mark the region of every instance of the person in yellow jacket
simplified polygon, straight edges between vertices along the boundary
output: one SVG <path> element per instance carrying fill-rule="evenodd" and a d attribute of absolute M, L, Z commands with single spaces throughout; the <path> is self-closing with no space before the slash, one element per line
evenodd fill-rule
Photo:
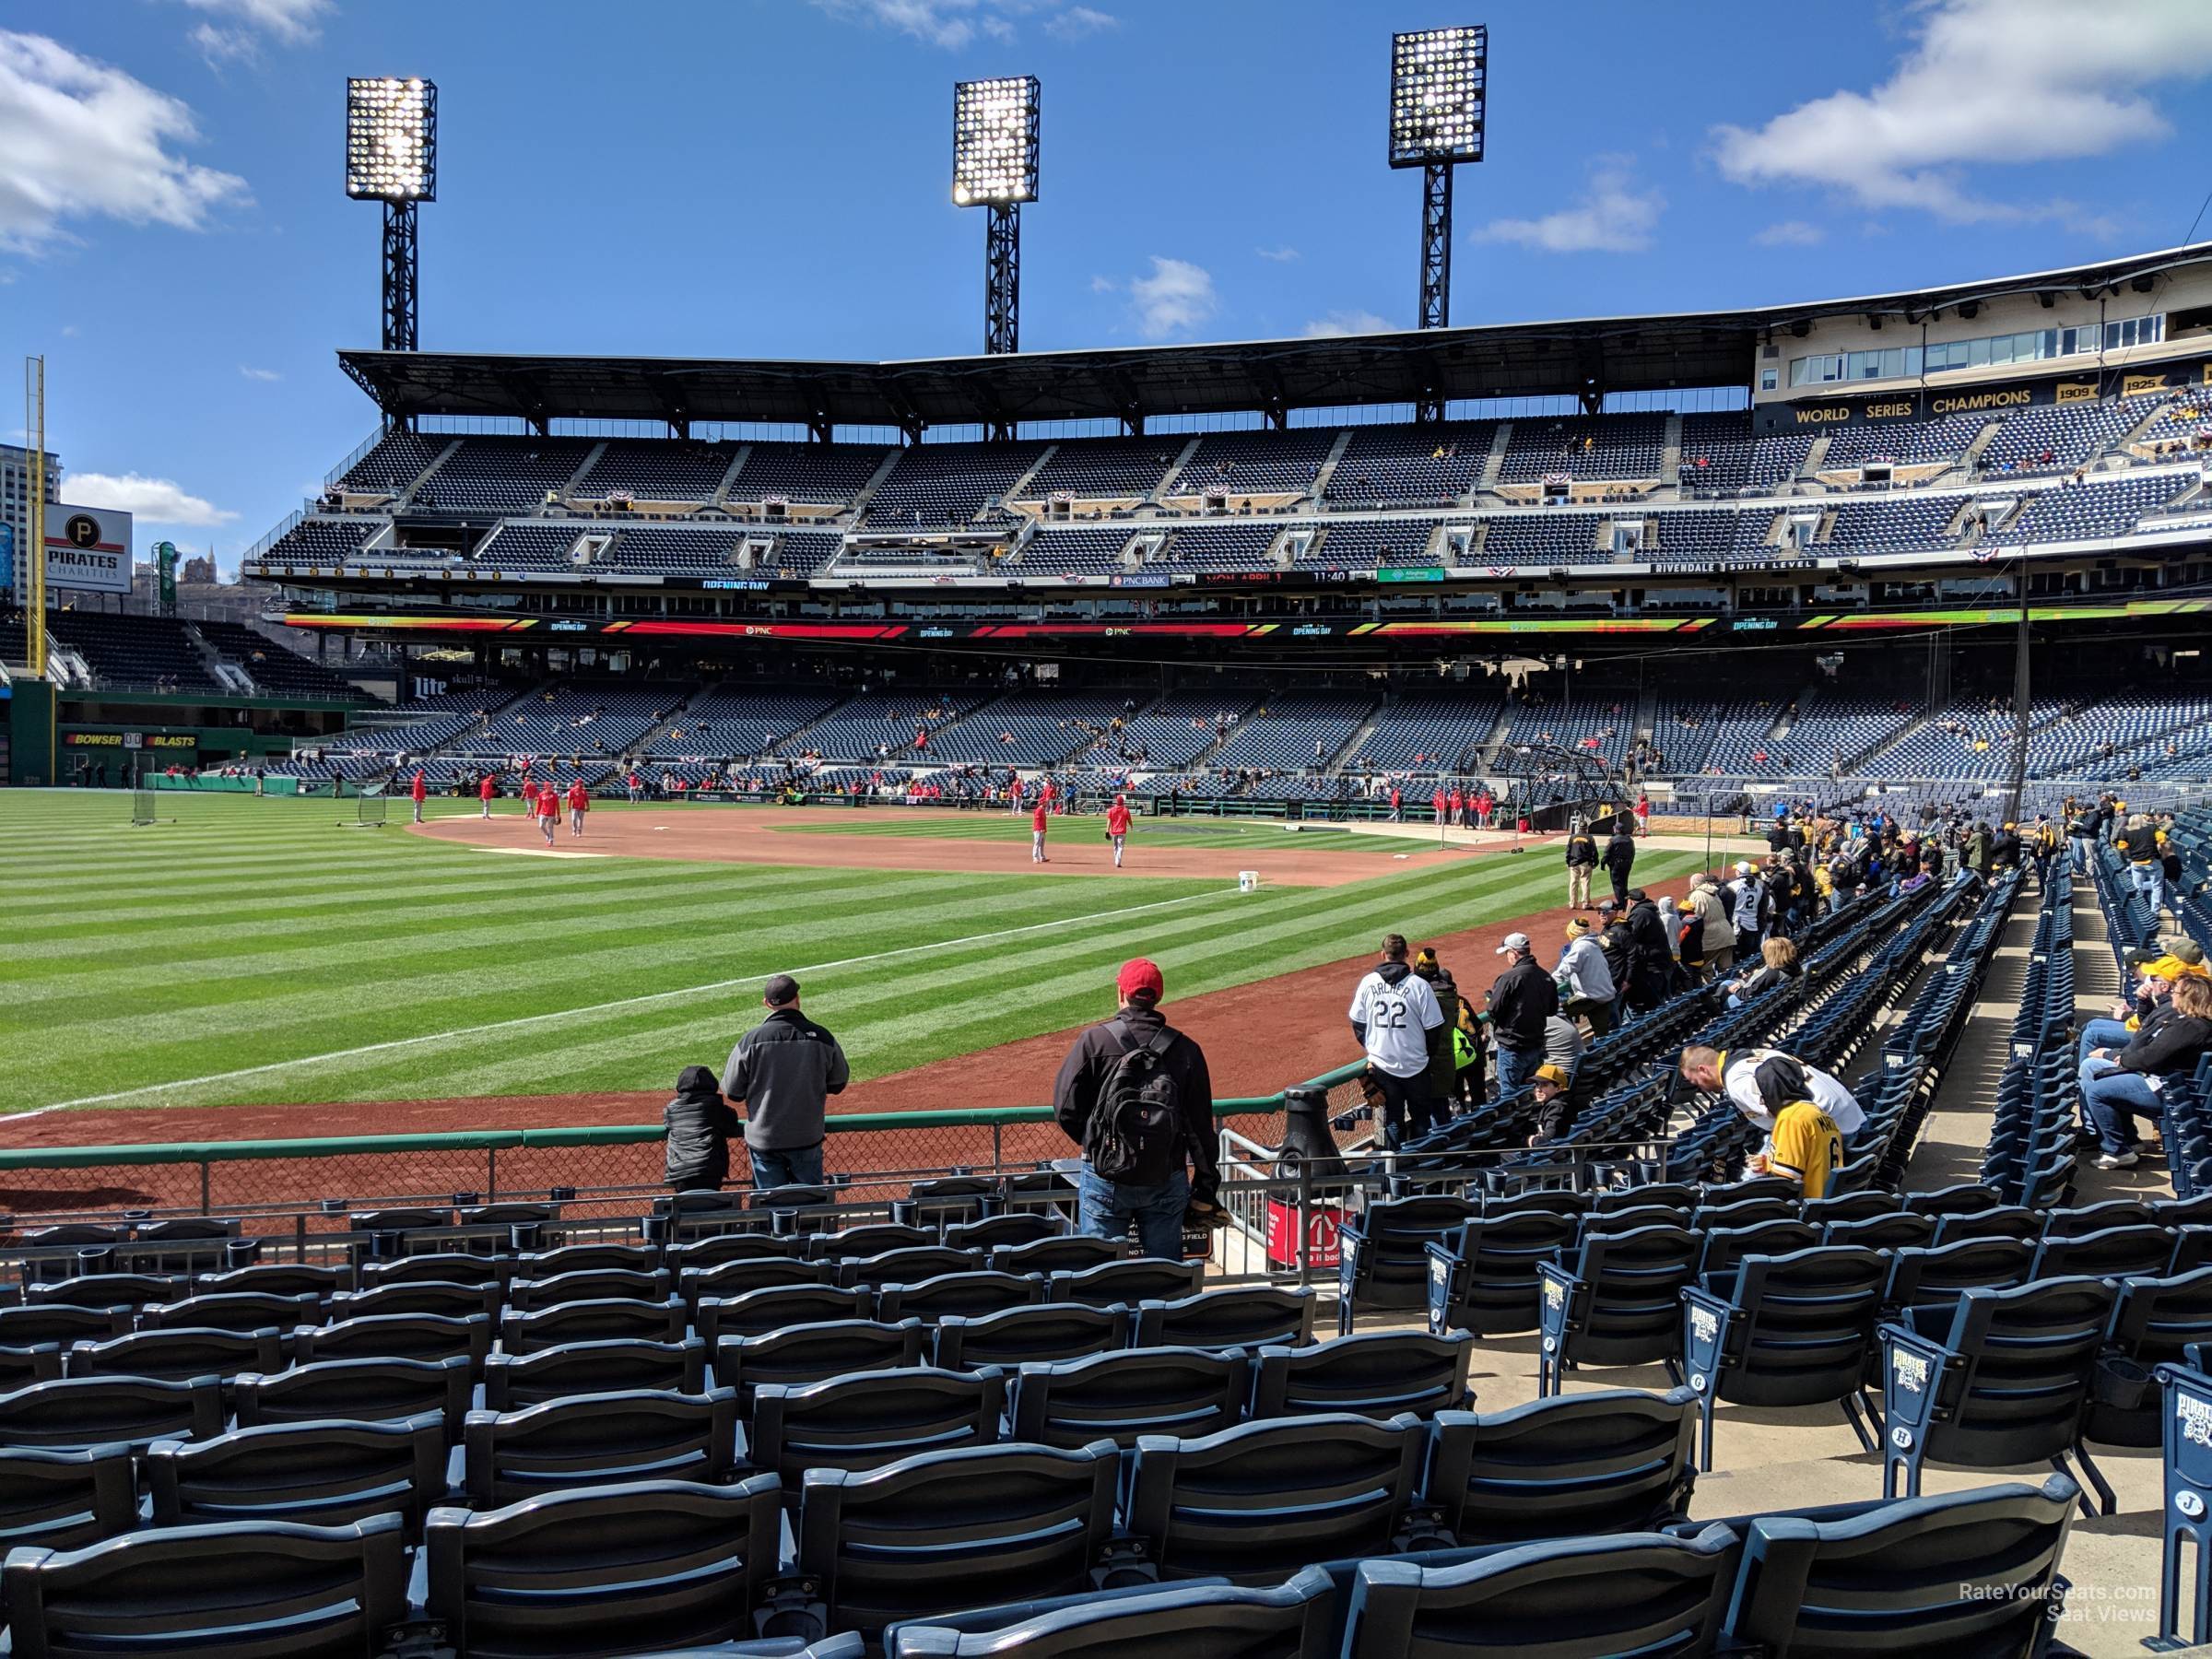
<path fill-rule="evenodd" d="M 1823 1197 L 1831 1178 L 1842 1164 L 1842 1136 L 1835 1122 L 1812 1100 L 1797 1100 L 1784 1107 L 1775 1117 L 1774 1125 L 1766 1148 L 1747 1161 L 1747 1170 L 1755 1174 L 1774 1174 L 1797 1182 L 1806 1199 Z"/>

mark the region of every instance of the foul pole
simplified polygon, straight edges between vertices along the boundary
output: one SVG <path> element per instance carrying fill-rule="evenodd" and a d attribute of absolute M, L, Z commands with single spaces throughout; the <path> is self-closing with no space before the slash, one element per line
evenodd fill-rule
<path fill-rule="evenodd" d="M 47 644 L 45 620 L 45 494 L 44 367 L 42 356 L 26 358 L 26 436 L 29 453 L 28 525 L 28 547 L 19 551 L 18 559 L 28 567 L 29 581 L 18 584 L 18 591 L 27 595 L 27 665 L 32 677 L 44 678 L 47 666 Z"/>

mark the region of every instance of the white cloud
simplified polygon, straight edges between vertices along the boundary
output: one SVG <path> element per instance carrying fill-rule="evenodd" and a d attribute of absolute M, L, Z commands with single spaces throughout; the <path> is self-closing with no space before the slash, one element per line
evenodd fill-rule
<path fill-rule="evenodd" d="M 225 21 L 202 21 L 191 30 L 188 37 L 211 64 L 256 57 L 264 35 L 285 46 L 309 45 L 320 37 L 320 20 L 334 9 L 333 0 L 182 0 L 185 6 Z"/>
<path fill-rule="evenodd" d="M 280 382 L 283 377 L 280 371 L 241 364 L 238 370 L 241 376 L 251 381 L 268 382 Z"/>
<path fill-rule="evenodd" d="M 1754 234 L 1751 240 L 1764 246 L 1814 246 L 1825 240 L 1826 231 L 1819 226 L 1800 219 L 1786 219 L 1765 227 Z"/>
<path fill-rule="evenodd" d="M 1631 170 L 1618 158 L 1603 159 L 1592 169 L 1589 186 L 1575 205 L 1535 218 L 1496 219 L 1477 232 L 1478 241 L 1513 242 L 1548 253 L 1632 252 L 1648 248 L 1666 198 L 1655 189 L 1640 189 Z"/>
<path fill-rule="evenodd" d="M 2075 205 L 2062 200 L 2007 203 L 1971 191 L 1963 169 L 1973 164 L 2024 165 L 2103 155 L 2164 138 L 2172 129 L 2143 90 L 2164 80 L 2194 80 L 2212 71 L 2212 6 L 2192 0 L 1929 0 L 1917 10 L 1913 43 L 1888 79 L 1868 93 L 1841 89 L 1780 114 L 1755 130 L 1727 124 L 1714 128 L 1715 157 L 1723 175 L 1740 184 L 1813 184 L 1830 188 L 1864 208 L 1917 208 L 1955 223 L 2077 217 Z"/>
<path fill-rule="evenodd" d="M 250 200 L 242 179 L 190 162 L 171 147 L 198 138 L 189 107 L 112 66 L 80 56 L 48 37 L 0 30 L 0 250 L 34 253 L 68 236 L 65 220 L 100 217 L 198 230 L 218 206 Z"/>
<path fill-rule="evenodd" d="M 1395 331 L 1396 325 L 1371 312 L 1355 309 L 1331 311 L 1321 317 L 1309 321 L 1301 331 L 1301 337 L 1310 338 L 1341 337 L 1369 334 Z"/>
<path fill-rule="evenodd" d="M 118 476 L 88 472 L 71 473 L 65 488 L 75 504 L 131 512 L 135 517 L 159 524 L 192 527 L 209 527 L 231 522 L 239 516 L 237 512 L 218 508 L 205 499 L 189 494 L 171 479 L 147 477 L 132 472 Z"/>
<path fill-rule="evenodd" d="M 1293 246 L 1282 245 L 1276 247 L 1256 247 L 1253 252 L 1262 259 L 1280 263 L 1297 262 L 1301 256 L 1300 251 Z"/>
<path fill-rule="evenodd" d="M 1118 28 L 1120 20 L 1113 16 L 1083 5 L 1076 5 L 1052 17 L 1044 26 L 1047 34 L 1063 41 L 1075 41 Z"/>
<path fill-rule="evenodd" d="M 1127 288 L 1141 335 L 1154 341 L 1191 329 L 1211 318 L 1218 309 L 1218 300 L 1210 273 L 1201 266 L 1178 259 L 1151 255 L 1151 273 L 1130 279 Z"/>

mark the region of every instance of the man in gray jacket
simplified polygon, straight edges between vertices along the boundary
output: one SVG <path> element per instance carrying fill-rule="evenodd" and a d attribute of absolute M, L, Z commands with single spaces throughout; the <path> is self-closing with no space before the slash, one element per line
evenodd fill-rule
<path fill-rule="evenodd" d="M 721 1081 L 722 1091 L 732 1103 L 742 1101 L 746 1108 L 745 1135 L 757 1187 L 822 1183 L 826 1097 L 842 1092 L 849 1080 L 849 1063 L 832 1034 L 802 1014 L 798 982 L 780 973 L 767 980 L 762 996 L 769 1016 L 741 1039 L 732 1053 Z"/>

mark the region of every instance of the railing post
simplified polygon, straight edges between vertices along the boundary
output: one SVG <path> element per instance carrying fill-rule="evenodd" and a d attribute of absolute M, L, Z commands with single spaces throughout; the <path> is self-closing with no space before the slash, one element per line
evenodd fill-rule
<path fill-rule="evenodd" d="M 211 1160 L 203 1158 L 200 1163 L 200 1189 L 201 1215 L 206 1216 L 211 1214 Z"/>
<path fill-rule="evenodd" d="M 1003 1150 L 1003 1123 L 994 1117 L 991 1123 L 994 1172 L 1003 1172 L 1005 1167 Z"/>
<path fill-rule="evenodd" d="M 497 1170 L 497 1146 L 487 1147 L 487 1169 L 486 1199 L 487 1204 L 498 1203 L 499 1197 Z"/>

